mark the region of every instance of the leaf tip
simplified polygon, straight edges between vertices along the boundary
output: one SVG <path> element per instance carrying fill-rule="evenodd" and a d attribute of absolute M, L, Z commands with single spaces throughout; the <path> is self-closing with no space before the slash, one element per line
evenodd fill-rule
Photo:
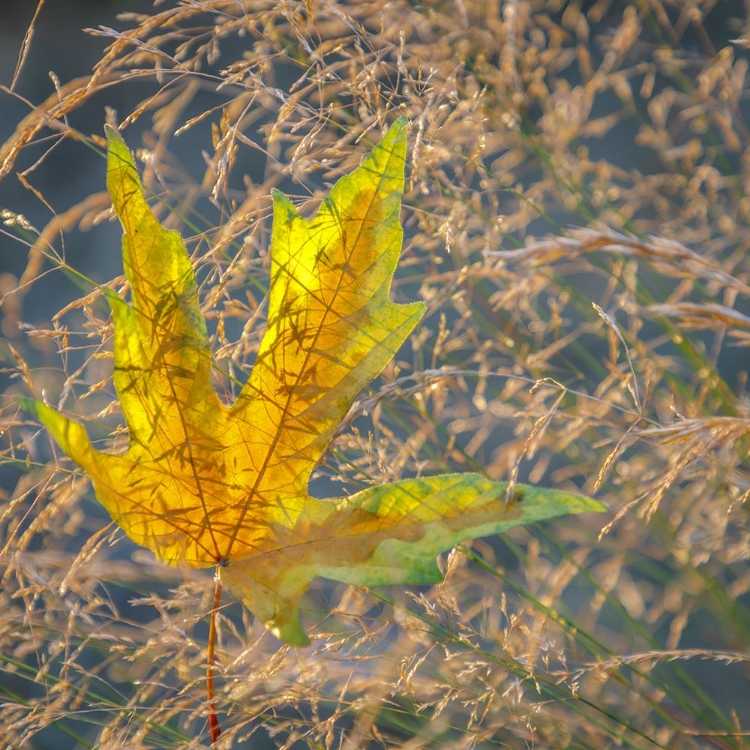
<path fill-rule="evenodd" d="M 91 467 L 94 451 L 85 429 L 82 425 L 69 419 L 54 408 L 36 399 L 25 397 L 20 397 L 15 400 L 23 410 L 31 415 L 43 425 L 66 454 L 77 464 L 87 470 Z"/>
<path fill-rule="evenodd" d="M 38 419 L 38 408 L 39 402 L 35 399 L 28 397 L 17 397 L 13 400 L 19 407 L 19 408 Z"/>
<path fill-rule="evenodd" d="M 108 144 L 107 161 L 108 188 L 111 195 L 117 187 L 117 182 L 113 176 L 121 170 L 131 170 L 135 171 L 135 164 L 132 156 L 124 140 L 117 130 L 108 125 L 105 125 L 105 132 Z"/>
<path fill-rule="evenodd" d="M 404 115 L 400 115 L 393 121 L 389 127 L 387 133 L 393 131 L 397 134 L 399 134 L 403 131 L 408 128 L 409 122 L 408 118 Z"/>
<path fill-rule="evenodd" d="M 279 189 L 273 188 L 271 192 L 273 203 L 274 213 L 280 212 L 284 214 L 289 218 L 294 218 L 300 215 L 296 208 L 288 196 Z"/>
<path fill-rule="evenodd" d="M 269 632 L 284 643 L 296 647 L 305 647 L 310 645 L 310 640 L 297 619 L 293 621 L 278 624 L 274 621 L 267 622 L 265 625 Z"/>
<path fill-rule="evenodd" d="M 396 142 L 399 142 L 406 139 L 409 126 L 409 122 L 406 116 L 400 115 L 389 127 L 382 139 L 380 145 L 385 145 Z"/>
<path fill-rule="evenodd" d="M 107 140 L 108 148 L 108 159 L 111 160 L 113 154 L 116 153 L 120 154 L 124 151 L 128 157 L 124 160 L 129 162 L 130 153 L 124 140 L 117 130 L 108 124 L 105 124 L 104 129 Z M 121 156 L 119 160 L 123 160 Z M 109 166 L 111 167 L 111 162 Z"/>

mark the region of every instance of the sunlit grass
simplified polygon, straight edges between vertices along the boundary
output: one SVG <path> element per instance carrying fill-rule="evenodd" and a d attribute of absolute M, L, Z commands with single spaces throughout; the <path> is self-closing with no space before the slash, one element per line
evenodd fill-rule
<path fill-rule="evenodd" d="M 405 248 L 393 295 L 397 301 L 426 300 L 429 313 L 399 357 L 353 409 L 314 481 L 354 488 L 422 473 L 469 470 L 592 494 L 612 509 L 610 515 L 575 517 L 470 544 L 446 556 L 447 580 L 438 587 L 366 591 L 320 582 L 307 599 L 306 624 L 316 640 L 308 650 L 282 647 L 236 603 L 225 599 L 220 619 L 217 697 L 226 746 L 305 748 L 409 747 L 739 748 L 750 730 L 748 525 L 750 414 L 745 388 L 750 327 L 748 127 L 743 117 L 746 67 L 743 19 L 712 38 L 704 21 L 652 0 L 585 5 L 534 1 L 412 4 L 404 1 L 341 4 L 208 1 L 122 17 L 118 31 L 98 30 L 108 47 L 89 81 L 69 84 L 31 113 L 0 150 L 2 176 L 45 195 L 32 166 L 61 147 L 102 149 L 104 111 L 81 128 L 80 108 L 136 81 L 140 106 L 110 113 L 132 146 L 161 213 L 188 238 L 214 343 L 217 388 L 229 398 L 246 376 L 263 330 L 272 187 L 280 186 L 310 212 L 333 180 L 352 169 L 398 114 L 411 119 L 410 171 L 404 204 Z M 211 575 L 161 566 L 114 531 L 82 474 L 56 452 L 45 432 L 19 412 L 12 399 L 31 391 L 84 416 L 103 447 L 123 448 L 127 439 L 111 382 L 111 323 L 94 279 L 103 254 L 119 255 L 117 244 L 97 248 L 88 265 L 71 261 L 68 248 L 110 217 L 102 158 L 100 192 L 49 207 L 49 225 L 36 229 L 7 205 L 4 232 L 29 259 L 22 278 L 3 275 L 3 465 L 0 738 L 12 747 L 196 747 L 208 744 L 204 679 Z M 41 319 L 34 305 L 64 279 L 69 293 L 54 318 Z"/>

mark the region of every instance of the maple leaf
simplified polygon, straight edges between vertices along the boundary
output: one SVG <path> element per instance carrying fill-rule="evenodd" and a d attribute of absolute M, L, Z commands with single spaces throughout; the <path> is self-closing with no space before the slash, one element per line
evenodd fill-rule
<path fill-rule="evenodd" d="M 220 578 L 279 639 L 298 646 L 309 642 L 299 620 L 298 602 L 316 576 L 356 585 L 435 583 L 442 579 L 435 556 L 462 541 L 563 514 L 603 509 L 596 501 L 564 492 L 519 485 L 513 500 L 506 503 L 506 484 L 468 473 L 421 477 L 369 488 L 348 497 L 321 500 L 308 495 L 309 477 L 359 392 L 385 367 L 425 313 L 424 303 L 396 304 L 390 300 L 390 286 L 403 243 L 400 213 L 406 154 L 406 121 L 398 119 L 357 170 L 337 182 L 312 221 L 303 219 L 284 195 L 275 191 L 267 328 L 249 378 L 231 407 L 221 402 L 211 384 L 212 356 L 193 269 L 180 235 L 162 228 L 146 202 L 132 157 L 118 133 L 108 128 L 108 189 L 124 230 L 123 260 L 132 295 L 132 305 L 106 289 L 114 320 L 114 382 L 129 431 L 129 448 L 122 456 L 95 451 L 83 426 L 42 403 L 27 398 L 23 403 L 48 429 L 60 446 L 90 477 L 96 496 L 125 534 L 167 563 L 199 567 L 218 566 Z"/>

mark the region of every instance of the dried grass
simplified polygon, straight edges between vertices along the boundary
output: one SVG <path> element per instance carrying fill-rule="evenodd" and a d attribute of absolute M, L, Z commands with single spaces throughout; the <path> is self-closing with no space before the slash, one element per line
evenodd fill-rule
<path fill-rule="evenodd" d="M 362 591 L 322 582 L 308 600 L 307 620 L 317 639 L 308 651 L 281 647 L 236 604 L 225 600 L 220 620 L 218 705 L 225 731 L 220 745 L 291 748 L 742 747 L 748 732 L 748 528 L 750 406 L 745 390 L 749 323 L 750 166 L 745 106 L 747 18 L 716 48 L 704 20 L 716 3 L 569 3 L 540 1 L 429 3 L 205 0 L 157 6 L 150 15 L 122 14 L 118 28 L 92 30 L 108 45 L 91 76 L 61 84 L 47 101 L 35 104 L 0 150 L 0 173 L 46 201 L 36 172 L 62 140 L 102 147 L 102 123 L 74 117 L 88 101 L 114 101 L 119 89 L 138 82 L 141 101 L 126 111 L 108 110 L 136 151 L 162 216 L 188 236 L 217 353 L 217 385 L 230 399 L 260 343 L 267 278 L 270 189 L 280 185 L 310 212 L 333 179 L 352 168 L 388 122 L 403 113 L 412 121 L 409 185 L 403 214 L 407 238 L 394 298 L 426 300 L 430 311 L 408 347 L 357 405 L 335 439 L 318 480 L 350 488 L 447 467 L 593 492 L 611 508 L 610 518 L 578 517 L 473 544 L 448 556 L 446 582 L 429 590 Z M 166 569 L 113 530 L 83 477 L 15 407 L 13 397 L 31 391 L 85 418 L 104 446 L 116 449 L 127 441 L 111 381 L 111 323 L 92 269 L 70 261 L 65 240 L 111 220 L 107 198 L 100 192 L 49 208 L 49 222 L 39 231 L 11 208 L 3 214 L 5 233 L 29 259 L 23 275 L 0 277 L 4 317 L 3 486 L 0 612 L 0 742 L 11 747 L 41 747 L 51 737 L 71 747 L 202 747 L 208 742 L 204 685 L 211 578 L 194 571 Z M 39 321 L 28 299 L 61 273 L 76 279 L 82 294 L 49 320 Z M 196 145 L 204 157 L 200 175 L 180 163 Z M 34 53 L 32 28 L 18 65 Z"/>

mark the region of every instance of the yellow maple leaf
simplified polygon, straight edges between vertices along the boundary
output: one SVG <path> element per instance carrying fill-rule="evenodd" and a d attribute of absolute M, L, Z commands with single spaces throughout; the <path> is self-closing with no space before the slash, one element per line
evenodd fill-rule
<path fill-rule="evenodd" d="M 472 474 L 452 474 L 411 479 L 373 487 L 344 498 L 316 499 L 308 494 L 309 476 L 361 389 L 379 374 L 423 316 L 423 303 L 397 304 L 390 300 L 390 286 L 402 246 L 400 212 L 406 154 L 406 121 L 401 117 L 355 171 L 338 181 L 312 220 L 303 219 L 284 195 L 275 191 L 268 324 L 250 377 L 232 406 L 221 403 L 211 384 L 212 357 L 191 262 L 179 234 L 162 228 L 146 202 L 131 154 L 118 134 L 108 128 L 108 189 L 124 229 L 123 262 L 132 293 L 132 305 L 106 289 L 114 320 L 114 382 L 131 437 L 127 453 L 115 455 L 94 450 L 83 426 L 44 404 L 27 398 L 22 404 L 46 426 L 62 448 L 90 477 L 97 498 L 129 537 L 167 563 L 199 567 L 218 566 L 221 579 L 278 638 L 297 646 L 309 642 L 299 620 L 298 601 L 316 576 L 358 585 L 431 583 L 441 579 L 435 556 L 462 541 L 566 513 L 601 510 L 600 503 L 576 495 L 520 485 L 514 502 L 505 503 L 507 485 Z"/>

